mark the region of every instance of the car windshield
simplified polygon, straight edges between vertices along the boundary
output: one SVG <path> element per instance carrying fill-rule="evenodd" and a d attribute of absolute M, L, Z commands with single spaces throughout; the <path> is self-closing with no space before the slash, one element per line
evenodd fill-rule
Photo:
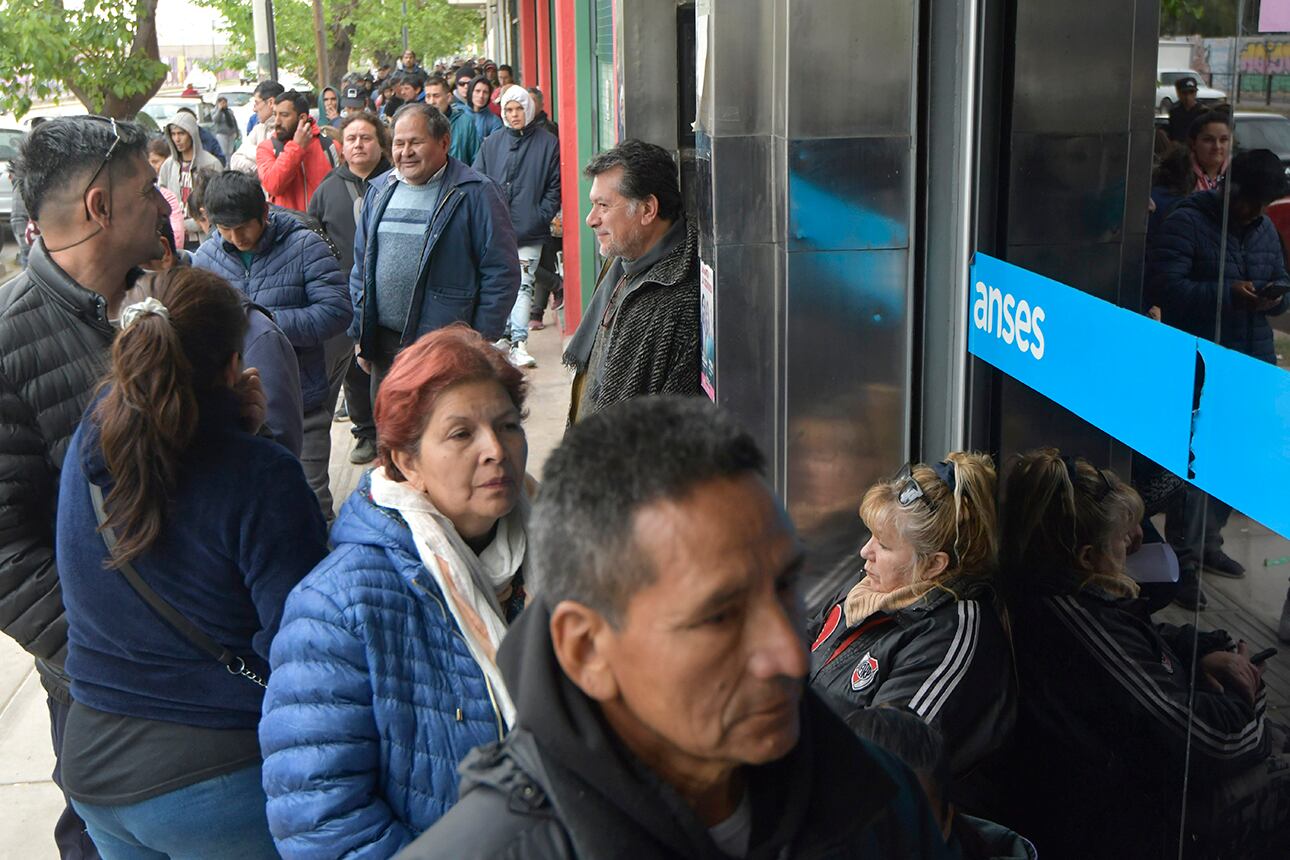
<path fill-rule="evenodd" d="M 1161 84 L 1166 85 L 1172 85 L 1180 78 L 1189 76 L 1196 77 L 1200 85 L 1200 79 L 1194 72 L 1188 71 L 1173 71 L 1171 72 L 1163 72 L 1159 73 L 1159 79 Z"/>
<path fill-rule="evenodd" d="M 1236 120 L 1236 144 L 1243 149 L 1268 149 L 1279 155 L 1290 154 L 1290 119 L 1280 117 L 1254 118 L 1241 117 Z"/>
<path fill-rule="evenodd" d="M 0 161 L 9 161 L 17 156 L 18 148 L 23 137 L 23 131 L 4 129 L 0 131 Z"/>
<path fill-rule="evenodd" d="M 238 107 L 243 106 L 249 103 L 252 97 L 252 93 L 246 92 L 222 92 L 217 94 L 218 97 L 226 98 L 230 107 Z"/>
<path fill-rule="evenodd" d="M 168 102 L 161 103 L 151 102 L 143 106 L 142 111 L 157 120 L 162 125 L 174 118 L 180 109 L 186 107 L 194 111 L 197 115 L 199 122 L 208 122 L 213 109 L 208 103 L 194 101 Z"/>

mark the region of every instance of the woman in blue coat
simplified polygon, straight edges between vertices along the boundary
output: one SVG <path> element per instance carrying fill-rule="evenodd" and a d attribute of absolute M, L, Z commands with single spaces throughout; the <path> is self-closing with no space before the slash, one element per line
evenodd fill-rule
<path fill-rule="evenodd" d="M 237 393 L 243 382 L 239 353 L 248 319 L 236 290 L 209 272 L 182 267 L 156 276 L 152 297 L 123 309 L 108 381 L 71 440 L 61 479 L 56 531 L 58 572 L 68 625 L 67 669 L 75 701 L 67 717 L 61 759 L 62 784 L 104 859 L 160 857 L 269 858 L 276 854 L 265 816 L 257 732 L 264 686 L 251 678 L 267 675 L 269 650 L 289 592 L 326 553 L 326 530 L 299 463 L 284 447 L 248 431 L 263 419 L 262 401 Z M 163 619 L 126 577 L 132 572 L 176 612 L 245 667 L 249 675 L 236 674 Z M 244 402 L 257 405 L 244 419 Z"/>
<path fill-rule="evenodd" d="M 383 381 L 374 407 L 379 460 L 343 508 L 333 531 L 334 551 L 292 592 L 272 652 L 272 672 L 260 732 L 270 828 L 283 858 L 390 858 L 430 826 L 457 800 L 457 764 L 473 747 L 503 738 L 515 712 L 494 660 L 508 623 L 523 609 L 527 503 L 524 485 L 527 444 L 521 421 L 525 391 L 524 376 L 474 330 L 457 325 L 428 334 L 402 352 Z"/>

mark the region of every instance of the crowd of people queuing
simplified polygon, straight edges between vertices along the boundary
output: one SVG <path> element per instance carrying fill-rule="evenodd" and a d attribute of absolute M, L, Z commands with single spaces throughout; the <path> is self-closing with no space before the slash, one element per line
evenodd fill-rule
<path fill-rule="evenodd" d="M 1154 622 L 1125 563 L 1143 539 L 1144 499 L 1117 473 L 1050 448 L 1022 454 L 1000 477 L 990 456 L 966 451 L 906 466 L 851 499 L 869 536 L 839 593 L 805 608 L 799 581 L 809 562 L 753 437 L 700 394 L 698 234 L 683 210 L 674 158 L 655 145 L 629 139 L 591 160 L 585 217 L 606 262 L 563 358 L 574 372 L 568 430 L 537 481 L 527 470 L 528 333 L 558 289 L 559 130 L 508 67 L 484 63 L 428 73 L 408 51 L 396 67 L 321 90 L 316 120 L 307 97 L 267 80 L 256 87 L 254 121 L 223 168 L 182 116 L 152 142 L 138 125 L 95 117 L 51 119 L 30 133 L 19 156 L 20 193 L 39 231 L 25 271 L 0 294 L 0 623 L 35 659 L 48 695 L 57 780 L 68 802 L 54 834 L 63 858 L 1035 857 L 1252 857 L 1279 857 L 1290 845 L 1290 736 L 1266 716 L 1261 670 L 1227 634 Z M 351 461 L 372 464 L 349 499 L 330 498 L 330 421 L 342 389 L 357 439 Z M 1253 222 L 1270 180 L 1256 152 L 1220 168 Z M 1212 291 L 1214 276 L 1172 262 L 1165 241 L 1153 252 L 1164 316 L 1182 313 L 1172 277 Z M 1209 215 L 1204 190 L 1178 201 L 1160 228 Z M 1208 182 L 1209 163 L 1195 148 L 1184 184 Z"/>

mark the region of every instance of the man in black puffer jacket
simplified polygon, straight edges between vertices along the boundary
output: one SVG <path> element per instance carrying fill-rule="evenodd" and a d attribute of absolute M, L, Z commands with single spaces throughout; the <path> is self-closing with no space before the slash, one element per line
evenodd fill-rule
<path fill-rule="evenodd" d="M 70 701 L 69 681 L 62 669 L 67 647 L 67 630 L 54 556 L 54 525 L 60 470 L 72 435 L 106 365 L 114 333 L 113 325 L 135 265 L 158 255 L 158 229 L 169 217 L 169 206 L 161 196 L 146 157 L 147 134 L 135 124 L 81 117 L 56 119 L 42 124 L 23 141 L 19 162 L 22 194 L 32 218 L 40 222 L 42 234 L 31 247 L 29 268 L 0 290 L 0 628 L 34 656 L 47 693 L 56 758 Z M 55 840 L 63 858 L 98 857 L 96 849 L 69 804 L 55 827 Z"/>

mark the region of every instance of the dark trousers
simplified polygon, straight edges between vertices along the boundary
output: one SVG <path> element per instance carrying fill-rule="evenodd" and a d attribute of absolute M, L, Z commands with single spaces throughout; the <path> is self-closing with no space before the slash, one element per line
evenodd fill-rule
<path fill-rule="evenodd" d="M 72 807 L 70 799 L 64 792 L 65 806 L 55 825 L 54 838 L 61 860 L 96 860 L 100 856 L 86 828 L 85 823 Z M 61 749 L 65 726 L 70 706 L 47 696 L 47 704 L 50 716 L 52 745 L 55 755 L 55 763 L 52 778 L 61 791 Z"/>
<path fill-rule="evenodd" d="M 378 326 L 373 337 L 370 357 L 365 351 L 364 358 L 370 362 L 370 401 L 375 406 L 380 385 L 389 372 L 400 349 L 401 333 L 393 330 Z"/>
<path fill-rule="evenodd" d="M 558 267 L 556 253 L 560 247 L 560 239 L 551 239 L 544 243 L 537 270 L 535 274 L 533 302 L 530 311 L 530 318 L 536 320 L 542 319 L 550 295 L 563 289 L 562 279 L 557 272 Z"/>
<path fill-rule="evenodd" d="M 1183 574 L 1198 571 L 1205 557 L 1220 551 L 1223 545 L 1222 529 L 1229 519 L 1232 509 L 1229 505 L 1193 486 L 1188 485 L 1183 491 L 1175 495 L 1166 511 L 1165 536 L 1178 557 L 1180 570 Z"/>
<path fill-rule="evenodd" d="M 325 359 L 328 378 L 328 386 L 324 401 L 303 414 L 303 436 L 300 460 L 310 487 L 314 490 L 325 518 L 329 523 L 334 519 L 333 502 L 329 485 L 329 471 L 331 447 L 331 426 L 336 403 L 353 350 L 352 341 L 342 334 L 325 342 Z"/>
<path fill-rule="evenodd" d="M 357 439 L 376 439 L 375 427 L 372 415 L 372 384 L 370 375 L 359 366 L 356 357 L 352 357 L 344 379 L 344 390 L 348 412 L 352 425 L 352 435 Z"/>

